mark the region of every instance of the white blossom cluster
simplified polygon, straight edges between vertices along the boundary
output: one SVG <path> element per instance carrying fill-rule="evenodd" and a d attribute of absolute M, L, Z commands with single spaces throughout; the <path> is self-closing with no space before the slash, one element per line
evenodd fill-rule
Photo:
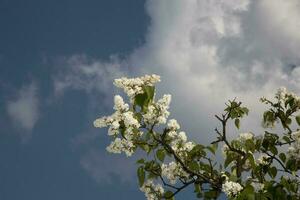
<path fill-rule="evenodd" d="M 126 94 L 132 99 L 138 94 L 143 93 L 143 86 L 152 86 L 156 83 L 160 81 L 160 76 L 153 74 L 151 75 L 146 75 L 141 77 L 133 78 L 129 78 L 123 77 L 119 79 L 115 79 L 114 84 L 115 86 L 120 88 L 123 89 Z"/>
<path fill-rule="evenodd" d="M 162 170 L 161 174 L 162 176 L 167 178 L 171 184 L 176 184 L 178 178 L 182 178 L 184 179 L 188 178 L 189 174 L 186 172 L 184 170 L 181 166 L 181 165 L 173 161 L 168 164 L 162 164 L 161 169 Z"/>
<path fill-rule="evenodd" d="M 184 158 L 185 155 L 195 147 L 195 145 L 193 142 L 189 141 L 187 141 L 187 137 L 185 132 L 183 131 L 179 131 L 180 127 L 176 119 L 170 119 L 167 124 L 168 131 L 167 134 L 171 142 L 170 143 L 171 148 L 182 158 Z"/>
<path fill-rule="evenodd" d="M 127 156 L 131 156 L 134 152 L 134 147 L 135 149 L 134 143 L 133 145 L 132 141 L 124 139 L 116 138 L 114 141 L 113 140 L 109 146 L 107 146 L 106 150 L 111 153 L 121 153 L 123 150 Z"/>
<path fill-rule="evenodd" d="M 270 164 L 270 157 L 268 155 L 264 154 L 260 155 L 260 156 L 256 161 L 257 164 L 265 166 Z"/>
<path fill-rule="evenodd" d="M 291 134 L 291 136 L 294 140 L 293 144 L 288 148 L 288 155 L 293 158 L 299 161 L 300 161 L 300 131 L 296 131 Z"/>
<path fill-rule="evenodd" d="M 109 152 L 114 153 L 118 153 L 125 152 L 126 156 L 130 156 L 134 153 L 135 147 L 134 143 L 131 141 L 135 138 L 141 136 L 142 132 L 138 131 L 140 124 L 134 116 L 133 112 L 129 110 L 129 105 L 125 103 L 122 97 L 117 94 L 114 98 L 114 110 L 117 110 L 111 116 L 107 116 L 99 118 L 94 121 L 94 127 L 100 128 L 109 126 L 108 135 L 115 136 L 115 140 L 111 142 L 111 144 L 106 148 Z M 125 125 L 124 126 L 125 130 L 124 134 L 122 138 L 117 137 L 118 136 L 121 124 Z"/>
<path fill-rule="evenodd" d="M 243 142 L 247 141 L 248 140 L 252 140 L 254 138 L 254 134 L 249 132 L 250 133 L 240 133 L 239 136 L 239 140 Z"/>
<path fill-rule="evenodd" d="M 230 181 L 225 181 L 224 185 L 223 183 L 222 186 L 222 191 L 229 197 L 234 197 L 238 195 L 239 193 L 243 188 L 239 183 Z"/>
<path fill-rule="evenodd" d="M 264 184 L 262 183 L 252 181 L 251 184 L 254 189 L 254 190 L 256 193 L 262 191 L 263 191 L 264 187 Z"/>
<path fill-rule="evenodd" d="M 148 108 L 147 112 L 143 115 L 144 121 L 145 123 L 150 124 L 154 124 L 156 123 L 161 124 L 165 124 L 169 115 L 170 115 L 169 111 L 168 111 L 171 100 L 171 95 L 167 94 L 166 93 L 163 97 L 156 102 L 150 103 L 152 104 L 148 106 Z"/>
<path fill-rule="evenodd" d="M 299 110 L 300 106 L 300 97 L 298 96 L 294 93 L 290 92 L 284 87 L 280 87 L 277 91 L 276 95 L 275 96 L 280 102 L 284 103 L 287 99 L 287 98 L 291 97 L 294 98 L 294 99 L 297 104 Z"/>
<path fill-rule="evenodd" d="M 140 189 L 140 190 L 144 192 L 147 199 L 148 200 L 160 200 L 164 193 L 164 191 L 163 187 L 159 184 L 154 184 L 152 180 L 148 179 Z"/>

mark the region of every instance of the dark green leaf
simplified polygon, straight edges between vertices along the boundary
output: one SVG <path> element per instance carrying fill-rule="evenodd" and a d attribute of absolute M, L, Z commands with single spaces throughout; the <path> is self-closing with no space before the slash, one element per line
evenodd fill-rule
<path fill-rule="evenodd" d="M 145 179 L 145 172 L 143 167 L 142 166 L 138 168 L 137 171 L 138 178 L 139 182 L 139 186 L 142 187 L 144 183 Z"/>
<path fill-rule="evenodd" d="M 167 191 L 164 193 L 164 197 L 168 200 L 173 200 L 174 199 L 173 192 L 171 191 Z"/>
<path fill-rule="evenodd" d="M 157 149 L 156 155 L 159 160 L 163 162 L 165 157 L 165 150 L 163 149 L 159 149 L 158 151 Z"/>
<path fill-rule="evenodd" d="M 297 123 L 300 127 L 300 115 L 299 115 L 295 117 Z"/>
<path fill-rule="evenodd" d="M 279 157 L 285 164 L 286 159 L 286 155 L 284 153 L 280 153 L 279 156 Z"/>
<path fill-rule="evenodd" d="M 240 127 L 240 119 L 238 118 L 236 118 L 234 122 L 236 127 L 237 127 L 238 130 Z"/>

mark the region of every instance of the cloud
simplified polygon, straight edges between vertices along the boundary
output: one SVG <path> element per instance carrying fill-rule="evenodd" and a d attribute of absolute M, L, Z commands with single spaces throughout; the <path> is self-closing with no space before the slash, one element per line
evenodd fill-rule
<path fill-rule="evenodd" d="M 16 128 L 18 128 L 22 130 L 22 139 L 28 139 L 28 137 L 30 137 L 32 129 L 33 129 L 39 117 L 39 100 L 37 94 L 37 85 L 33 82 L 28 85 L 23 86 L 17 93 L 15 98 L 11 100 L 8 101 L 6 105 L 7 112 L 12 121 Z"/>
<path fill-rule="evenodd" d="M 147 9 L 151 19 L 151 25 L 147 35 L 146 44 L 131 55 L 130 65 L 142 67 L 142 72 L 152 73 L 154 72 L 162 75 L 161 91 L 173 93 L 173 116 L 180 119 L 184 125 L 192 133 L 192 137 L 204 139 L 210 137 L 212 131 L 217 122 L 213 118 L 213 114 L 221 112 L 226 100 L 237 97 L 250 106 L 251 110 L 255 110 L 248 119 L 245 128 L 260 127 L 259 112 L 263 109 L 258 100 L 261 95 L 269 96 L 274 93 L 277 88 L 283 85 L 296 92 L 300 92 L 298 75 L 300 67 L 300 38 L 299 34 L 300 26 L 299 0 L 286 1 L 256 0 L 248 1 L 222 0 L 212 0 L 208 1 L 196 0 L 183 1 L 177 0 L 155 0 L 147 2 Z"/>
<path fill-rule="evenodd" d="M 279 86 L 285 86 L 297 93 L 300 93 L 300 12 L 300 0 L 280 0 L 275 2 L 271 0 L 186 0 L 148 0 L 146 4 L 147 11 L 151 19 L 151 23 L 146 36 L 146 43 L 132 52 L 126 59 L 122 60 L 103 62 L 93 62 L 82 66 L 82 59 L 77 66 L 77 58 L 68 72 L 63 74 L 63 78 L 57 79 L 55 88 L 58 92 L 70 88 L 87 90 L 96 89 L 104 94 L 107 90 L 111 94 L 112 81 L 115 76 L 126 74 L 131 76 L 141 75 L 145 73 L 156 73 L 162 75 L 162 81 L 158 86 L 159 93 L 171 93 L 173 97 L 171 108 L 172 116 L 180 121 L 183 127 L 194 140 L 205 143 L 211 140 L 214 135 L 213 131 L 217 123 L 213 115 L 222 112 L 226 100 L 236 97 L 250 107 L 250 115 L 242 125 L 242 130 L 253 130 L 256 134 L 260 132 L 261 113 L 264 108 L 259 102 L 259 97 L 264 96 L 270 97 Z M 131 71 L 120 69 L 121 63 L 126 63 Z M 234 137 L 236 131 L 230 130 L 230 136 Z M 92 168 L 93 162 L 86 169 Z"/>
<path fill-rule="evenodd" d="M 61 60 L 59 64 L 61 66 L 58 73 L 53 76 L 55 95 L 62 95 L 66 90 L 71 89 L 78 90 L 82 90 L 90 94 L 96 91 L 99 92 L 105 93 L 111 89 L 111 81 L 115 78 L 123 75 L 126 70 L 122 68 L 127 66 L 115 56 L 111 56 L 109 60 L 105 62 L 103 61 L 91 58 L 86 55 L 74 55 L 72 56 Z"/>
<path fill-rule="evenodd" d="M 106 183 L 112 183 L 115 181 L 114 178 L 118 177 L 122 183 L 130 184 L 136 182 L 135 171 L 135 163 L 133 159 L 129 159 L 123 156 L 118 156 L 114 155 L 114 156 L 103 153 L 98 148 L 94 149 L 90 149 L 85 155 L 83 155 L 80 162 L 82 167 L 93 177 L 95 181 L 101 184 Z"/>

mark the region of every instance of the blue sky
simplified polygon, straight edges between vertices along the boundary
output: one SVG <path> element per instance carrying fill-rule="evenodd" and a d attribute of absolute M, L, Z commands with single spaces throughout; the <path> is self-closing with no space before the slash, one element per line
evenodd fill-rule
<path fill-rule="evenodd" d="M 0 121 L 1 132 L 0 137 L 1 160 L 0 169 L 0 199 L 6 200 L 21 199 L 99 199 L 122 199 L 126 196 L 131 199 L 140 199 L 144 196 L 137 189 L 135 182 L 129 186 L 120 182 L 118 177 L 111 183 L 100 183 L 94 180 L 83 168 L 80 163 L 81 157 L 87 150 L 72 146 L 72 140 L 91 126 L 92 122 L 87 120 L 87 99 L 82 92 L 71 91 L 62 97 L 53 100 L 53 92 L 52 75 L 59 71 L 61 66 L 55 65 L 61 57 L 66 57 L 76 54 L 85 54 L 101 59 L 106 59 L 113 53 L 117 53 L 121 56 L 125 56 L 136 47 L 144 43 L 144 37 L 149 21 L 144 8 L 144 1 L 131 1 L 127 2 L 114 0 L 106 1 L 70 1 L 66 0 L 54 1 L 5 1 L 0 1 L 0 22 L 1 26 L 0 41 L 0 88 L 1 92 L 0 101 L 1 116 Z M 9 102 L 16 102 L 20 98 L 20 90 L 24 90 L 23 94 L 33 90 L 32 98 L 23 97 L 25 108 L 28 101 L 36 101 L 38 111 L 38 116 L 26 122 L 26 117 L 33 118 L 28 113 L 21 119 L 12 119 L 8 113 L 7 108 Z M 98 137 L 93 144 L 100 151 L 104 151 L 104 145 Z M 34 89 L 28 89 L 28 84 L 34 84 Z M 99 98 L 99 108 L 101 108 L 101 98 Z M 23 126 L 18 123 L 25 121 Z M 22 104 L 17 109 L 23 109 Z M 24 112 L 31 112 L 24 108 Z"/>
<path fill-rule="evenodd" d="M 248 105 L 252 111 L 241 131 L 248 130 L 259 134 L 260 128 L 259 114 L 263 107 L 258 103 L 259 96 L 270 96 L 279 86 L 285 86 L 297 93 L 300 93 L 300 34 L 299 0 L 281 1 L 275 3 L 271 0 L 244 0 L 237 3 L 235 0 L 214 0 L 210 1 L 194 0 L 134 0 L 128 1 L 106 0 L 58 0 L 48 1 L 34 0 L 22 1 L 0 0 L 0 129 L 0 199 L 7 200 L 22 199 L 90 199 L 143 199 L 144 195 L 137 188 L 134 160 L 139 156 L 128 158 L 121 156 L 109 155 L 104 149 L 110 142 L 104 130 L 98 130 L 92 127 L 92 123 L 95 118 L 112 113 L 113 94 L 121 92 L 113 88 L 112 79 L 125 75 L 134 76 L 149 73 L 156 73 L 162 75 L 162 81 L 158 86 L 158 96 L 164 93 L 171 93 L 173 97 L 171 107 L 172 117 L 176 118 L 192 140 L 206 144 L 214 137 L 213 130 L 216 125 L 213 115 L 220 112 L 226 100 L 238 97 Z M 188 191 L 180 195 L 178 199 L 194 199 Z M 238 133 L 231 131 L 229 136 L 234 137 Z"/>

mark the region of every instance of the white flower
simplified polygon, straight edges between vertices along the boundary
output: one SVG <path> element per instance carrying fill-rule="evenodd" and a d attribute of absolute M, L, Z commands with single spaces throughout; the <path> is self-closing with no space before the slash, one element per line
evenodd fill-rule
<path fill-rule="evenodd" d="M 256 182 L 252 182 L 251 184 L 253 187 L 255 192 L 258 192 L 263 190 L 264 188 L 264 184 L 262 183 Z"/>
<path fill-rule="evenodd" d="M 295 131 L 297 132 L 293 132 L 291 135 L 293 139 L 297 142 L 300 142 L 300 131 Z"/>
<path fill-rule="evenodd" d="M 134 112 L 129 111 L 125 113 L 124 112 L 122 118 L 123 118 L 125 126 L 128 128 L 131 127 L 139 128 L 140 126 L 140 125 L 137 119 L 134 118 L 133 113 Z"/>
<path fill-rule="evenodd" d="M 269 158 L 271 158 L 267 155 L 264 154 L 262 155 L 257 159 L 257 163 L 261 165 L 265 165 L 263 166 L 268 165 L 270 164 Z"/>
<path fill-rule="evenodd" d="M 289 148 L 288 147 L 288 152 L 287 152 L 290 157 L 295 159 L 299 161 L 300 161 L 300 131 L 296 131 L 291 134 L 291 137 L 295 140 Z"/>
<path fill-rule="evenodd" d="M 115 103 L 114 108 L 114 109 L 118 111 L 127 111 L 129 109 L 129 105 L 124 103 L 124 102 L 123 98 L 119 95 L 115 95 L 114 100 L 114 105 Z"/>
<path fill-rule="evenodd" d="M 161 175 L 167 178 L 171 184 L 176 184 L 178 178 L 188 178 L 189 174 L 185 172 L 181 166 L 175 162 L 171 162 L 168 164 L 162 164 L 161 168 L 162 170 Z"/>
<path fill-rule="evenodd" d="M 111 143 L 106 149 L 107 151 L 111 153 L 120 154 L 121 152 L 125 152 L 126 156 L 130 156 L 134 153 L 134 149 L 135 147 L 132 141 L 124 139 L 116 138 L 115 140 L 111 142 Z"/>
<path fill-rule="evenodd" d="M 276 95 L 276 97 L 280 100 L 284 100 L 287 94 L 287 89 L 285 87 L 281 87 L 279 88 L 278 89 Z"/>
<path fill-rule="evenodd" d="M 222 191 L 229 197 L 234 197 L 238 195 L 239 193 L 243 188 L 239 183 L 230 181 L 226 181 L 223 185 L 222 183 Z"/>
<path fill-rule="evenodd" d="M 224 144 L 222 148 L 222 152 L 223 156 L 226 156 L 228 151 L 229 151 L 229 148 L 227 144 Z"/>
<path fill-rule="evenodd" d="M 164 193 L 164 188 L 159 184 L 155 185 L 152 180 L 147 180 L 144 184 L 144 185 L 139 189 L 144 192 L 147 199 L 148 200 L 160 200 Z"/>
<path fill-rule="evenodd" d="M 182 131 L 178 133 L 178 135 L 180 139 L 182 142 L 186 142 L 187 141 L 187 137 L 185 132 Z"/>
<path fill-rule="evenodd" d="M 122 151 L 123 146 L 122 144 L 122 140 L 120 138 L 116 138 L 115 140 L 111 142 L 111 143 L 106 149 L 108 152 L 113 153 L 120 154 Z"/>
<path fill-rule="evenodd" d="M 254 134 L 249 132 L 250 133 L 241 133 L 239 136 L 240 141 L 252 140 L 254 138 Z"/>
<path fill-rule="evenodd" d="M 180 129 L 180 125 L 178 123 L 176 119 L 170 119 L 167 125 L 168 128 L 174 130 L 179 130 Z"/>
<path fill-rule="evenodd" d="M 143 116 L 145 122 L 149 124 L 153 124 L 156 123 L 161 124 L 165 124 L 167 119 L 169 115 L 170 114 L 168 110 L 171 99 L 171 95 L 164 95 L 163 97 L 156 102 L 154 102 L 150 105 L 148 107 L 147 114 L 146 112 Z"/>
<path fill-rule="evenodd" d="M 185 144 L 184 142 L 183 149 L 184 151 L 188 151 L 188 152 L 192 150 L 195 146 L 196 145 L 192 142 L 186 142 Z"/>
<path fill-rule="evenodd" d="M 113 135 L 117 135 L 119 132 L 119 128 L 120 126 L 119 121 L 113 121 L 110 126 L 108 130 L 108 135 L 113 136 Z"/>
<path fill-rule="evenodd" d="M 148 108 L 147 113 L 143 115 L 144 121 L 148 123 L 149 124 L 154 124 L 155 122 L 157 117 L 155 116 L 157 116 L 156 112 L 157 114 L 156 107 L 155 109 L 154 105 L 149 105 Z"/>
<path fill-rule="evenodd" d="M 110 117 L 105 117 L 107 116 L 103 117 L 102 117 L 95 120 L 94 121 L 93 123 L 94 127 L 98 128 L 102 128 L 107 126 L 112 123 L 113 120 L 112 117 L 108 116 Z"/>
<path fill-rule="evenodd" d="M 152 86 L 156 83 L 160 81 L 160 77 L 156 75 L 152 74 L 154 75 L 146 75 L 142 77 L 134 78 L 129 78 L 123 77 L 119 79 L 115 79 L 114 81 L 114 85 L 124 90 L 125 93 L 132 99 L 138 94 L 143 93 L 143 86 Z"/>

